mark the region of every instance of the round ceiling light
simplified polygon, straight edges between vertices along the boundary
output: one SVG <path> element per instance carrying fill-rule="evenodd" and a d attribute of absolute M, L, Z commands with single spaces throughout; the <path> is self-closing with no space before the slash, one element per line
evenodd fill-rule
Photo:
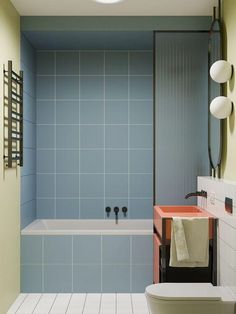
<path fill-rule="evenodd" d="M 118 3 L 124 1 L 122 0 L 93 0 L 96 2 L 102 4 L 113 4 Z"/>

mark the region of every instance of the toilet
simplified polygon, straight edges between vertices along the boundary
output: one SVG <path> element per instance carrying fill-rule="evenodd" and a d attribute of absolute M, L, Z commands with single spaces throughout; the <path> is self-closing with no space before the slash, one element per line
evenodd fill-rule
<path fill-rule="evenodd" d="M 151 314 L 234 314 L 235 301 L 233 295 L 228 288 L 219 286 L 214 286 L 210 283 L 161 283 L 159 284 L 154 284 L 147 287 L 145 292 L 149 309 Z"/>

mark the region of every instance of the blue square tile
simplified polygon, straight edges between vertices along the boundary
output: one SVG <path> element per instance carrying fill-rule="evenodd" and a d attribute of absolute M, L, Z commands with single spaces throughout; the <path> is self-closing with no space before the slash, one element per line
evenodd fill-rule
<path fill-rule="evenodd" d="M 80 153 L 80 173 L 103 173 L 104 171 L 104 151 L 102 150 L 90 151 L 92 150 L 81 150 Z"/>
<path fill-rule="evenodd" d="M 37 218 L 40 219 L 55 219 L 55 200 L 53 199 L 37 199 Z"/>
<path fill-rule="evenodd" d="M 150 198 L 152 197 L 153 189 L 153 175 L 151 174 L 131 174 L 130 177 L 130 195 L 132 198 L 136 198 L 141 197 Z"/>
<path fill-rule="evenodd" d="M 107 198 L 105 201 L 105 208 L 107 207 L 111 207 L 111 211 L 109 215 L 109 218 L 105 212 L 105 218 L 108 219 L 115 219 L 115 214 L 114 209 L 115 207 L 119 207 L 118 219 L 128 219 L 129 217 L 128 199 L 129 198 L 122 198 L 116 199 L 118 198 L 111 199 L 113 198 Z M 128 209 L 128 211 L 126 217 L 124 215 L 122 211 L 122 207 L 127 207 Z"/>
<path fill-rule="evenodd" d="M 24 236 L 25 235 L 21 236 L 21 264 L 42 264 L 42 236 L 28 236 L 30 235 Z"/>
<path fill-rule="evenodd" d="M 56 235 L 58 236 L 44 236 L 44 259 L 43 263 L 46 264 L 72 264 L 72 236 L 65 236 L 67 235 L 60 236 Z"/>
<path fill-rule="evenodd" d="M 133 265 L 132 268 L 132 293 L 145 293 L 145 291 L 146 287 L 152 284 L 153 284 L 153 266 L 151 265 Z"/>
<path fill-rule="evenodd" d="M 72 265 L 45 265 L 44 268 L 44 293 L 67 293 L 72 292 Z"/>
<path fill-rule="evenodd" d="M 56 105 L 56 123 L 59 124 L 79 124 L 79 101 L 61 101 L 57 100 Z"/>
<path fill-rule="evenodd" d="M 54 190 L 55 184 L 54 175 L 52 174 L 38 174 L 37 177 L 37 197 L 54 197 Z"/>
<path fill-rule="evenodd" d="M 35 124 L 32 123 L 24 120 L 23 127 L 24 138 L 24 142 L 23 144 L 25 148 L 35 148 L 36 146 L 36 128 Z"/>
<path fill-rule="evenodd" d="M 51 150 L 38 150 L 37 153 L 37 172 L 40 173 L 50 173 L 54 172 L 55 164 L 55 151 Z"/>
<path fill-rule="evenodd" d="M 105 264 L 130 264 L 130 236 L 103 236 L 102 239 L 102 263 Z"/>
<path fill-rule="evenodd" d="M 103 199 L 93 199 L 87 198 L 89 199 L 81 199 L 80 202 L 80 218 L 83 219 L 103 219 L 105 210 L 104 201 Z"/>
<path fill-rule="evenodd" d="M 73 276 L 73 282 L 74 286 L 73 288 L 73 292 L 94 293 L 100 293 L 101 291 L 101 266 L 99 265 L 74 265 Z"/>
<path fill-rule="evenodd" d="M 152 149 L 153 147 L 153 128 L 152 126 L 142 125 L 131 125 L 130 128 L 130 148 L 141 149 Z"/>
<path fill-rule="evenodd" d="M 21 204 L 23 204 L 32 200 L 36 198 L 36 176 L 34 175 L 29 175 L 21 177 Z"/>
<path fill-rule="evenodd" d="M 55 105 L 54 101 L 48 101 L 44 100 L 46 101 L 37 101 L 37 123 L 40 124 L 54 124 L 55 122 Z"/>
<path fill-rule="evenodd" d="M 60 125 L 56 127 L 56 147 L 60 149 L 66 149 L 79 148 L 79 126 L 77 125 Z"/>
<path fill-rule="evenodd" d="M 102 276 L 103 274 L 102 281 L 102 292 L 105 293 L 129 293 L 130 291 L 130 269 L 129 265 L 103 265 Z"/>
<path fill-rule="evenodd" d="M 128 171 L 128 150 L 106 150 L 106 154 L 105 158 L 106 164 L 106 173 L 127 173 Z"/>
<path fill-rule="evenodd" d="M 62 151 L 64 150 L 58 150 L 56 154 L 56 172 L 59 173 L 79 173 L 79 151 L 77 150 L 68 150 Z"/>
<path fill-rule="evenodd" d="M 78 219 L 79 217 L 79 200 L 77 199 L 57 199 L 56 202 L 56 218 L 59 219 Z"/>
<path fill-rule="evenodd" d="M 128 174 L 106 174 L 105 179 L 105 191 L 106 197 L 112 198 L 119 197 L 124 198 L 128 197 Z"/>
<path fill-rule="evenodd" d="M 80 54 L 80 75 L 103 75 L 104 73 L 104 52 L 91 51 L 87 51 L 85 52 L 81 51 Z"/>
<path fill-rule="evenodd" d="M 115 101 L 106 101 L 105 105 L 106 111 L 106 115 L 105 113 L 106 119 L 106 123 L 111 124 L 127 124 L 128 122 L 128 101 L 117 101 L 113 100 Z"/>
<path fill-rule="evenodd" d="M 133 75 L 152 75 L 153 73 L 153 55 L 152 51 L 133 51 L 131 52 L 130 53 L 130 58 L 129 62 L 130 68 L 130 74 Z"/>
<path fill-rule="evenodd" d="M 133 76 L 131 77 L 130 78 L 130 99 L 137 100 L 135 99 L 144 100 L 151 100 L 153 97 L 153 81 L 152 77 Z"/>
<path fill-rule="evenodd" d="M 89 126 L 85 125 L 81 125 L 80 128 L 80 134 L 81 134 L 80 138 L 81 142 L 80 144 L 80 148 L 86 149 L 87 148 L 103 148 L 104 146 L 104 126 L 97 126 L 91 125 Z"/>
<path fill-rule="evenodd" d="M 153 217 L 153 200 L 152 198 L 148 199 L 141 199 L 139 198 L 137 199 L 133 198 L 135 199 L 130 199 L 129 213 L 131 219 L 152 219 Z"/>
<path fill-rule="evenodd" d="M 128 148 L 128 126 L 127 126 L 109 125 L 111 126 L 106 126 L 105 133 L 106 131 L 106 148 L 111 148 L 120 149 L 118 148 L 124 149 Z"/>
<path fill-rule="evenodd" d="M 92 76 L 82 76 L 84 77 L 80 77 L 80 99 L 83 100 L 100 100 L 104 99 L 104 78 L 99 76 L 98 77 Z"/>
<path fill-rule="evenodd" d="M 42 265 L 22 265 L 21 268 L 21 292 L 24 293 L 41 293 L 42 291 Z"/>
<path fill-rule="evenodd" d="M 79 174 L 57 174 L 56 177 L 56 196 L 59 197 L 78 197 L 79 193 Z"/>
<path fill-rule="evenodd" d="M 148 236 L 142 235 L 135 235 L 137 236 L 132 236 L 132 264 L 143 264 L 152 265 L 153 261 L 153 240 L 152 235 L 146 235 Z"/>
<path fill-rule="evenodd" d="M 21 174 L 22 176 L 24 175 L 28 175 L 35 174 L 36 170 L 36 150 L 33 148 L 24 148 L 23 150 L 24 162 Z"/>
<path fill-rule="evenodd" d="M 105 95 L 106 99 L 113 100 L 117 100 L 121 99 L 124 100 L 128 99 L 128 76 L 110 76 L 105 78 Z"/>
<path fill-rule="evenodd" d="M 153 169 L 153 154 L 152 150 L 131 150 L 129 153 L 129 158 L 130 156 L 129 163 L 129 167 L 130 173 L 152 173 Z"/>
<path fill-rule="evenodd" d="M 95 236 L 91 235 L 87 236 L 80 235 L 82 236 L 74 236 L 73 239 L 73 264 L 101 264 L 101 236 Z"/>
<path fill-rule="evenodd" d="M 53 149 L 55 146 L 55 128 L 54 126 L 44 125 L 38 125 L 37 128 L 37 148 L 40 149 L 48 148 Z"/>
<path fill-rule="evenodd" d="M 95 197 L 93 198 L 103 197 L 104 195 L 104 175 L 102 174 L 81 174 L 80 177 L 80 197 L 86 197 L 84 198 Z"/>
<path fill-rule="evenodd" d="M 54 77 L 44 76 L 41 76 L 37 77 L 37 99 L 44 99 L 48 100 L 56 98 L 55 97 L 55 81 Z"/>
<path fill-rule="evenodd" d="M 24 119 L 28 120 L 29 121 L 35 123 L 36 119 L 36 104 L 35 97 L 33 97 L 29 95 L 26 93 L 23 94 L 24 100 L 23 113 Z"/>
<path fill-rule="evenodd" d="M 78 52 L 70 51 L 57 51 L 56 54 L 56 74 L 59 75 L 72 75 L 79 74 L 79 54 Z"/>
<path fill-rule="evenodd" d="M 54 75 L 55 73 L 55 53 L 54 51 L 50 52 L 46 51 L 38 51 L 36 55 L 37 70 L 37 74 L 40 75 Z"/>
<path fill-rule="evenodd" d="M 152 124 L 153 122 L 153 101 L 130 101 L 130 123 L 133 124 Z"/>
<path fill-rule="evenodd" d="M 72 99 L 78 99 L 79 97 L 79 78 L 74 76 L 57 76 L 56 81 L 56 98 L 61 100 Z"/>
<path fill-rule="evenodd" d="M 22 229 L 28 225 L 29 224 L 36 219 L 36 200 L 34 199 L 22 205 L 21 206 L 20 211 L 21 229 Z"/>
<path fill-rule="evenodd" d="M 80 101 L 80 123 L 83 124 L 103 124 L 104 122 L 104 101 L 100 101 L 93 100 L 89 101 Z"/>
<path fill-rule="evenodd" d="M 128 52 L 110 51 L 106 51 L 105 56 L 105 65 L 106 75 L 128 75 Z"/>

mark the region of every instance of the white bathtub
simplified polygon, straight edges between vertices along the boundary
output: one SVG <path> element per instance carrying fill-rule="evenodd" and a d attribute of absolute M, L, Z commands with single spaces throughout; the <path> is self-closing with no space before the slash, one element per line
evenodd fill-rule
<path fill-rule="evenodd" d="M 115 220 L 85 220 L 79 219 L 67 220 L 62 219 L 40 220 L 39 219 L 34 221 L 22 230 L 21 233 L 23 235 L 152 235 L 153 231 L 153 220 L 119 220 L 117 225 Z"/>

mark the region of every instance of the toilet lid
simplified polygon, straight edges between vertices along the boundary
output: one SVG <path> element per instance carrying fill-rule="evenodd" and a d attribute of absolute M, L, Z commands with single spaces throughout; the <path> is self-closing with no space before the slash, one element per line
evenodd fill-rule
<path fill-rule="evenodd" d="M 221 300 L 221 295 L 219 290 L 210 283 L 161 283 L 159 284 L 151 285 L 146 288 L 146 294 L 154 298 L 165 300 L 190 300 L 188 301 L 195 300 L 213 300 L 217 301 Z"/>

